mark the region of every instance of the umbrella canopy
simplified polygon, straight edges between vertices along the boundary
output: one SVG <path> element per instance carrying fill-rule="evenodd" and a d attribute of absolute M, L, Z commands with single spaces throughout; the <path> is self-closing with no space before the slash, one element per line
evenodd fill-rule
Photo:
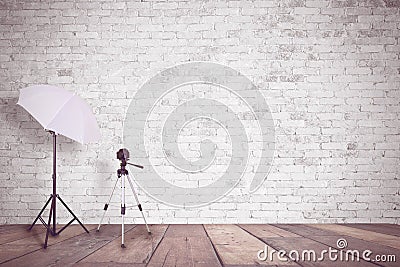
<path fill-rule="evenodd" d="M 37 85 L 21 89 L 19 99 L 17 104 L 21 106 L 26 110 L 46 129 L 65 136 L 82 144 L 98 141 L 100 138 L 100 132 L 95 118 L 91 109 L 86 102 L 79 97 L 64 89 L 47 85 Z"/>

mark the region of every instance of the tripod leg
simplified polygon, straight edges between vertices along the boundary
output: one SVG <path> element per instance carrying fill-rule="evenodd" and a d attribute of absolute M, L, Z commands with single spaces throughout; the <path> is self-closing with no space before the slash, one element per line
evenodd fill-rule
<path fill-rule="evenodd" d="M 44 211 L 48 205 L 50 201 L 52 198 L 52 196 L 50 196 L 46 203 L 43 207 L 42 209 L 38 215 L 35 219 L 34 221 L 28 229 L 29 232 L 33 227 L 37 221 L 41 216 L 41 215 Z"/>
<path fill-rule="evenodd" d="M 86 228 L 81 222 L 78 218 L 72 211 L 65 203 L 58 194 L 56 196 L 64 206 L 74 218 L 87 233 L 89 233 L 89 232 Z M 69 224 L 62 229 L 63 230 L 72 222 L 72 220 Z"/>
<path fill-rule="evenodd" d="M 106 203 L 104 207 L 104 211 L 99 224 L 97 230 L 98 232 L 100 228 L 104 218 L 106 212 L 110 203 L 114 192 L 118 182 L 119 177 L 116 181 L 112 191 L 109 197 L 109 199 L 107 203 Z"/>
<path fill-rule="evenodd" d="M 126 176 L 122 175 L 121 180 L 121 209 L 122 223 L 122 227 L 121 232 L 122 230 L 121 239 L 121 247 L 124 248 L 125 248 L 124 241 L 124 219 L 126 207 L 125 204 L 125 177 Z"/>
<path fill-rule="evenodd" d="M 145 223 L 148 233 L 151 234 L 151 232 L 149 228 L 146 220 L 140 203 L 137 195 L 134 189 L 133 183 L 131 179 L 127 173 L 127 177 L 131 188 L 133 193 L 138 207 L 141 213 Z"/>
<path fill-rule="evenodd" d="M 52 198 L 52 203 L 51 205 L 49 217 L 48 221 L 46 234 L 44 246 L 45 250 L 47 248 L 48 238 L 50 232 L 54 230 L 51 230 L 51 221 L 53 210 L 54 207 L 55 209 L 55 200 L 56 200 L 54 195 L 52 195 L 51 200 Z"/>

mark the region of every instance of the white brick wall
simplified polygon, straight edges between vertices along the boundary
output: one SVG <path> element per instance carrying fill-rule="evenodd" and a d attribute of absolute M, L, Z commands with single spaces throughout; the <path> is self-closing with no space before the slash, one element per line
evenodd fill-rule
<path fill-rule="evenodd" d="M 95 1 L 34 1 L 10 0 L 0 2 L 0 210 L 0 223 L 30 223 L 39 211 L 51 190 L 51 139 L 34 119 L 16 104 L 19 89 L 29 85 L 47 83 L 75 91 L 91 105 L 101 128 L 103 139 L 99 144 L 81 145 L 63 137 L 59 138 L 58 190 L 62 197 L 85 223 L 97 223 L 114 181 L 118 163 L 114 154 L 122 145 L 123 120 L 131 99 L 141 85 L 159 71 L 179 63 L 199 60 L 225 64 L 248 76 L 261 90 L 270 106 L 276 127 L 276 151 L 271 173 L 258 191 L 251 195 L 242 183 L 219 202 L 201 208 L 181 209 L 158 203 L 139 190 L 139 195 L 150 223 L 260 223 L 291 222 L 380 222 L 399 223 L 400 123 L 400 69 L 399 48 L 400 26 L 399 1 L 390 0 L 360 1 L 337 0 L 229 1 Z M 135 208 L 127 211 L 128 222 L 141 223 L 140 213 Z M 119 223 L 119 209 L 115 207 L 109 211 L 110 222 Z M 67 215 L 60 208 L 60 222 Z M 129 193 L 128 201 L 133 204 L 133 199 Z"/>

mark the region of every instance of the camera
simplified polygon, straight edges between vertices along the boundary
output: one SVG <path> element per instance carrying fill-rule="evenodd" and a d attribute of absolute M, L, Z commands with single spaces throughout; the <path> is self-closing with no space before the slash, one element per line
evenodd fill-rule
<path fill-rule="evenodd" d="M 121 167 L 124 168 L 128 164 L 135 167 L 142 169 L 144 168 L 143 166 L 127 162 L 129 159 L 129 151 L 125 148 L 121 148 L 123 149 L 118 150 L 117 155 L 117 159 L 121 161 Z"/>
<path fill-rule="evenodd" d="M 129 159 L 129 151 L 125 148 L 120 149 L 116 154 L 117 154 L 117 159 L 119 159 L 121 161 L 128 161 Z"/>

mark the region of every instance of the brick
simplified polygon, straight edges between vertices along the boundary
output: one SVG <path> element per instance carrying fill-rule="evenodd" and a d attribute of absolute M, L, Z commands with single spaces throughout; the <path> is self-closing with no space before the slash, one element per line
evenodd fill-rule
<path fill-rule="evenodd" d="M 318 14 L 320 13 L 320 9 L 319 8 L 303 7 L 298 7 L 294 8 L 294 14 L 305 15 L 309 15 Z"/>

